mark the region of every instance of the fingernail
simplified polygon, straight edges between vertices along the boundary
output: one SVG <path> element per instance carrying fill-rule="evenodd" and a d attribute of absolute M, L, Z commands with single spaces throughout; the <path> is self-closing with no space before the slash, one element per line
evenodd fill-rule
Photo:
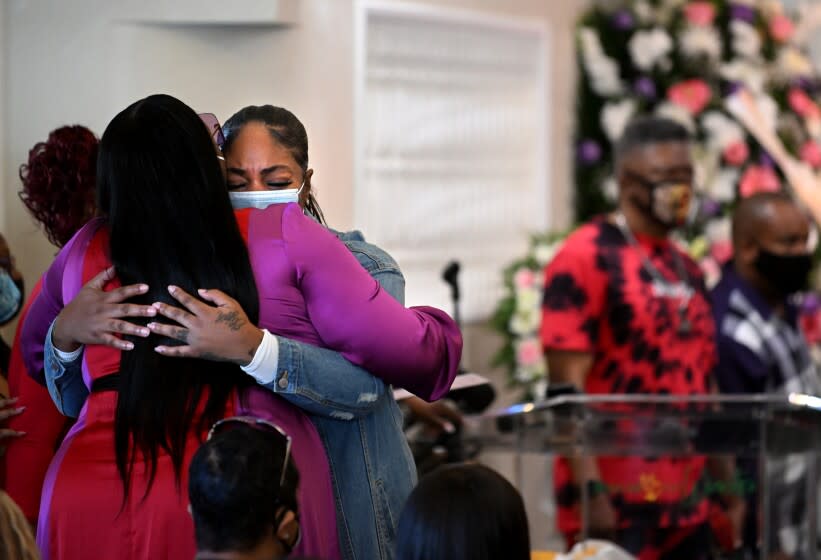
<path fill-rule="evenodd" d="M 157 324 L 153 322 L 151 322 L 147 324 L 147 328 L 151 330 L 155 329 Z"/>
<path fill-rule="evenodd" d="M 147 286 L 149 285 L 142 284 L 140 286 L 139 284 L 138 290 L 142 292 L 147 291 L 149 287 Z"/>
<path fill-rule="evenodd" d="M 16 434 L 21 437 L 27 435 L 27 432 L 21 431 L 17 431 Z"/>
<path fill-rule="evenodd" d="M 146 328 L 142 329 L 139 329 L 139 335 L 142 336 L 147 336 L 150 334 L 150 330 Z"/>
<path fill-rule="evenodd" d="M 177 287 L 173 285 L 170 285 L 168 288 L 169 293 L 173 294 L 177 289 Z"/>
<path fill-rule="evenodd" d="M 123 344 L 123 349 L 128 350 L 132 350 L 134 347 L 133 343 L 127 342 Z"/>
<path fill-rule="evenodd" d="M 156 314 L 156 309 L 152 307 L 150 307 L 146 310 L 146 314 L 149 316 L 155 316 Z"/>
<path fill-rule="evenodd" d="M 15 409 L 15 413 L 21 413 L 26 410 L 27 407 L 26 406 L 22 406 Z"/>
<path fill-rule="evenodd" d="M 446 433 L 451 434 L 455 432 L 456 431 L 454 425 L 449 422 L 444 422 L 443 427 Z"/>
<path fill-rule="evenodd" d="M 204 289 L 198 289 L 198 293 L 201 294 L 206 294 L 208 290 Z"/>
<path fill-rule="evenodd" d="M 162 346 L 158 346 L 153 349 L 157 352 L 162 354 L 165 350 L 166 349 Z"/>
<path fill-rule="evenodd" d="M 156 302 L 152 304 L 152 307 L 157 310 L 159 310 L 162 304 L 163 303 L 157 302 Z"/>

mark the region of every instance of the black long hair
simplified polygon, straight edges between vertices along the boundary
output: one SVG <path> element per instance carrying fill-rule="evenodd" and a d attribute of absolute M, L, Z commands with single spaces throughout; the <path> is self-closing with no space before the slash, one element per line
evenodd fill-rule
<path fill-rule="evenodd" d="M 152 95 L 129 106 L 111 121 L 101 139 L 98 160 L 98 209 L 110 227 L 110 257 L 122 284 L 147 283 L 149 292 L 134 299 L 135 303 L 150 304 L 158 300 L 173 303 L 166 289 L 171 283 L 195 295 L 199 288 L 220 289 L 237 299 L 254 324 L 258 319 L 258 297 L 247 250 L 235 220 L 223 177 L 209 133 L 193 109 L 169 95 Z M 152 335 L 148 338 L 128 337 L 135 349 L 122 353 L 115 423 L 115 444 L 117 468 L 124 485 L 124 506 L 129 492 L 135 461 L 141 457 L 148 470 L 147 495 L 156 474 L 158 455 L 161 450 L 170 454 L 179 486 L 187 434 L 194 430 L 200 433 L 222 416 L 231 392 L 249 382 L 236 365 L 210 361 L 163 357 L 154 351 L 155 346 L 174 342 Z M 204 404 L 203 413 L 198 417 L 198 408 Z"/>
<path fill-rule="evenodd" d="M 445 466 L 422 478 L 410 496 L 400 517 L 396 542 L 397 560 L 530 560 L 530 548 L 528 522 L 521 494 L 506 480 L 492 469 L 476 464 Z"/>
<path fill-rule="evenodd" d="M 286 109 L 270 105 L 255 106 L 251 105 L 243 108 L 229 118 L 223 125 L 223 133 L 225 140 L 223 146 L 223 151 L 228 154 L 236 138 L 246 124 L 253 122 L 260 123 L 266 126 L 273 140 L 287 149 L 305 174 L 309 167 L 308 146 L 308 139 L 305 127 L 295 115 Z M 324 215 L 313 194 L 309 192 L 304 209 L 312 215 L 322 224 L 326 224 Z"/>

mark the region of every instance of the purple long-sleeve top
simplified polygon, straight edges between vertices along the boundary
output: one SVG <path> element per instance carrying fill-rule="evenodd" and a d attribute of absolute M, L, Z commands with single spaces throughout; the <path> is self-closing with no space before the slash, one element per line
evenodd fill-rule
<path fill-rule="evenodd" d="M 405 308 L 380 287 L 379 283 L 368 274 L 345 246 L 329 231 L 305 215 L 297 204 L 271 205 L 264 210 L 250 209 L 237 211 L 238 222 L 246 238 L 260 298 L 260 325 L 275 334 L 340 351 L 351 362 L 362 367 L 386 382 L 405 389 L 427 400 L 436 400 L 447 393 L 457 372 L 462 350 L 462 338 L 456 323 L 443 311 L 429 307 Z"/>

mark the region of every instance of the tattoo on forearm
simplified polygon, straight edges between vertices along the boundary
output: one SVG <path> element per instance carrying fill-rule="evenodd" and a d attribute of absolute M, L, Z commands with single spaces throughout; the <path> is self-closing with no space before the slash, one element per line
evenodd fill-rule
<path fill-rule="evenodd" d="M 231 331 L 238 331 L 246 324 L 246 320 L 241 317 L 237 311 L 231 311 L 229 312 L 219 312 L 215 321 L 217 324 L 221 323 L 225 323 Z"/>

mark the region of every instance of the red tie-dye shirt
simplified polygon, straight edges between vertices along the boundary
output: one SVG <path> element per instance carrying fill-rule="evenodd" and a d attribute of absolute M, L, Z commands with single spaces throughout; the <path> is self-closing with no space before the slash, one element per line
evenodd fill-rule
<path fill-rule="evenodd" d="M 715 333 L 709 302 L 698 265 L 666 239 L 637 236 L 639 247 L 631 245 L 617 227 L 605 219 L 597 219 L 572 234 L 546 269 L 541 338 L 545 351 L 570 351 L 593 354 L 594 362 L 585 382 L 585 392 L 589 394 L 660 394 L 689 395 L 708 393 L 708 381 L 716 360 Z M 650 520 L 662 527 L 677 526 L 703 522 L 706 517 L 706 501 L 700 498 L 697 482 L 703 469 L 704 458 L 676 458 L 599 457 L 598 466 L 623 526 L 640 519 L 645 523 Z M 565 462 L 558 460 L 554 479 L 559 509 L 559 529 L 566 534 L 578 531 L 579 491 Z M 680 330 L 680 295 L 664 293 L 641 258 L 646 257 L 664 277 L 668 285 L 681 284 L 674 251 L 678 253 L 686 273 L 686 283 L 692 290 L 685 316 L 691 327 L 685 333 Z"/>

